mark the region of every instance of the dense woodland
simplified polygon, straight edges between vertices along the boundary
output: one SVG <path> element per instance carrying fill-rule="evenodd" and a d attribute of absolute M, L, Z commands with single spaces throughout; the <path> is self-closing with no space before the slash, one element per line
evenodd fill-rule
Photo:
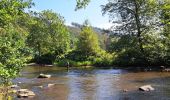
<path fill-rule="evenodd" d="M 0 3 L 0 76 L 6 83 L 9 79 L 14 78 L 18 75 L 21 69 L 28 63 L 34 62 L 40 64 L 52 64 L 56 66 L 68 66 L 68 64 L 73 67 L 78 66 L 100 66 L 105 67 L 118 65 L 116 66 L 162 66 L 160 65 L 169 66 L 170 64 L 170 0 L 109 0 L 107 4 L 101 6 L 101 13 L 108 14 L 111 21 L 115 27 L 111 27 L 109 30 L 96 28 L 90 25 L 90 22 L 87 20 L 80 24 L 72 22 L 72 26 L 66 26 L 65 23 L 64 16 L 61 15 L 51 10 L 46 10 L 39 12 L 32 11 L 29 9 L 33 6 L 37 6 L 30 0 L 1 0 Z M 80 9 L 86 6 L 90 1 L 88 0 L 80 1 L 82 0 L 77 0 L 77 7 L 74 9 L 76 10 Z"/>

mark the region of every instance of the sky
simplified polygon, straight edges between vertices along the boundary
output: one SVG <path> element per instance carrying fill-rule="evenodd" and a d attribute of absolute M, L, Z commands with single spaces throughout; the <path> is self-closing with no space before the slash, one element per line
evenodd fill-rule
<path fill-rule="evenodd" d="M 76 11 L 75 10 L 76 4 L 76 0 L 34 0 L 32 1 L 36 4 L 34 5 L 36 6 L 32 7 L 32 10 L 39 11 L 50 9 L 64 17 L 66 25 L 71 25 L 72 22 L 77 22 L 75 23 L 83 24 L 83 22 L 87 19 L 89 20 L 91 25 L 97 27 L 101 28 L 105 28 L 106 29 L 111 27 L 111 23 L 109 23 L 109 17 L 107 15 L 103 16 L 102 15 L 101 9 L 100 5 L 103 5 L 107 3 L 107 0 L 91 0 L 91 1 L 88 6 L 84 9 L 83 9 Z"/>

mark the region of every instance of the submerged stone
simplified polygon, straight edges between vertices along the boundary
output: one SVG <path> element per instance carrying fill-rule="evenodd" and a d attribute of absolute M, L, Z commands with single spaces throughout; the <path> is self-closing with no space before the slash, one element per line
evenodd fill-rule
<path fill-rule="evenodd" d="M 51 87 L 55 85 L 56 84 L 47 84 L 47 87 Z"/>
<path fill-rule="evenodd" d="M 40 78 L 50 78 L 52 76 L 50 75 L 41 74 L 37 77 Z"/>
<path fill-rule="evenodd" d="M 18 88 L 20 86 L 16 85 L 11 85 L 11 88 Z"/>
<path fill-rule="evenodd" d="M 128 90 L 126 89 L 124 89 L 123 92 L 128 92 Z"/>
<path fill-rule="evenodd" d="M 145 85 L 140 87 L 139 86 L 139 90 L 144 91 L 151 91 L 156 90 L 150 85 Z"/>
<path fill-rule="evenodd" d="M 161 70 L 164 72 L 170 72 L 170 68 L 166 68 L 166 69 Z"/>
<path fill-rule="evenodd" d="M 36 87 L 43 88 L 43 86 L 42 86 L 38 86 Z"/>
<path fill-rule="evenodd" d="M 34 92 L 27 89 L 19 89 L 17 92 L 17 96 L 20 98 L 24 97 L 25 98 L 26 97 L 35 96 L 35 93 Z"/>

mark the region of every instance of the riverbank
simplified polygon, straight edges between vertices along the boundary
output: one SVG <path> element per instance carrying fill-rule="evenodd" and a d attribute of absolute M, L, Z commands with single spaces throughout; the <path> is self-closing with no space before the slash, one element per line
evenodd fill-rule
<path fill-rule="evenodd" d="M 141 71 L 163 71 L 169 69 L 169 66 L 140 66 L 142 65 L 138 66 L 120 66 L 116 65 L 112 66 L 94 66 L 88 65 L 76 66 L 72 67 L 74 66 L 69 66 L 61 67 L 54 65 L 42 64 L 30 63 L 26 65 L 29 66 L 39 66 L 44 68 L 45 67 L 57 67 L 63 69 L 85 69 L 83 68 L 87 69 L 86 68 L 92 69 L 96 68 L 94 69 L 101 69 L 99 68 L 104 69 L 122 69 L 131 70 L 134 71 L 132 70 Z"/>

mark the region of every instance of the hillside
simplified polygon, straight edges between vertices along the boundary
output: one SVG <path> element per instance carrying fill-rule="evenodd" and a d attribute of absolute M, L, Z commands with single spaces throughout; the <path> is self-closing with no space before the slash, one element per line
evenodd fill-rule
<path fill-rule="evenodd" d="M 111 33 L 111 31 L 99 28 L 95 27 L 92 26 L 93 29 L 97 34 L 99 38 L 100 46 L 104 49 L 106 49 L 107 41 L 108 43 L 109 36 Z M 70 31 L 72 36 L 76 38 L 78 37 L 81 31 L 81 27 L 83 27 L 83 25 L 76 23 L 72 23 L 72 26 L 67 26 L 69 30 Z"/>

